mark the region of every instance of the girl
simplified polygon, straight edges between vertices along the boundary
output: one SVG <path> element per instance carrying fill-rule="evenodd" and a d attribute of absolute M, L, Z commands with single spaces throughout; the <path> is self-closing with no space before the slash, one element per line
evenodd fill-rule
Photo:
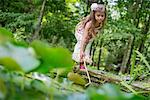
<path fill-rule="evenodd" d="M 95 38 L 99 30 L 102 29 L 103 26 L 106 18 L 106 9 L 104 5 L 102 4 L 93 3 L 91 6 L 91 10 L 90 15 L 89 15 L 82 20 L 82 21 L 77 24 L 75 31 L 75 36 L 77 40 L 77 43 L 76 43 L 72 57 L 72 59 L 79 63 L 80 63 L 80 69 L 85 69 L 84 64 L 83 66 L 83 61 L 84 59 L 86 63 L 90 63 L 91 65 L 92 61 L 90 55 L 90 48 L 94 38 Z"/>

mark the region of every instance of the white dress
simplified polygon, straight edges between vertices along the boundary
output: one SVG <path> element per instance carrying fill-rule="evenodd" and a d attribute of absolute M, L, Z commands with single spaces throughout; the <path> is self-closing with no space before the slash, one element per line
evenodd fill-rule
<path fill-rule="evenodd" d="M 72 59 L 77 62 L 80 62 L 80 55 L 81 43 L 83 35 L 84 29 L 81 25 L 77 30 L 76 28 L 75 35 L 75 36 L 77 40 L 77 42 L 74 48 L 74 51 L 72 55 Z M 91 45 L 94 39 L 93 36 L 89 41 L 85 48 L 84 55 L 85 53 L 85 57 L 84 57 L 86 62 L 90 64 L 92 63 L 92 60 L 90 55 L 90 51 Z M 100 27 L 96 28 L 95 29 L 96 34 L 97 33 L 99 28 Z"/>

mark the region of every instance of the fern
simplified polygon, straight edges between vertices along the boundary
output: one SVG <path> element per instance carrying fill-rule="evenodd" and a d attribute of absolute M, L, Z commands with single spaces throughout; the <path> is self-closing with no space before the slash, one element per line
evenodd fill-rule
<path fill-rule="evenodd" d="M 150 71 L 150 66 L 148 62 L 144 56 L 138 51 L 137 50 L 135 51 L 141 59 L 139 60 L 143 61 Z"/>

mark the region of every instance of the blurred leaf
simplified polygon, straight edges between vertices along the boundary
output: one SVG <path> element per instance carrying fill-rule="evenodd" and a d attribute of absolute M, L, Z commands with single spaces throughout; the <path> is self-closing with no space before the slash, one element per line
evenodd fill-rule
<path fill-rule="evenodd" d="M 4 99 L 6 95 L 7 92 L 6 87 L 3 81 L 0 79 L 0 99 Z"/>
<path fill-rule="evenodd" d="M 0 45 L 0 64 L 2 64 L 8 68 L 12 70 L 17 70 L 15 69 L 19 70 L 22 69 L 23 71 L 28 72 L 38 67 L 40 63 L 37 59 L 33 57 L 31 53 L 29 52 L 27 48 L 16 46 L 14 46 L 14 45 L 10 43 L 6 43 L 5 45 Z"/>
<path fill-rule="evenodd" d="M 99 89 L 94 88 L 90 88 L 87 90 L 87 94 L 91 100 L 96 100 L 100 99 L 105 100 L 144 100 L 144 97 L 140 96 L 137 96 L 133 94 L 121 92 L 119 88 L 115 85 L 109 84 L 105 84 Z"/>
<path fill-rule="evenodd" d="M 65 0 L 65 2 L 70 3 L 74 3 L 80 0 Z"/>
<path fill-rule="evenodd" d="M 88 99 L 86 94 L 78 93 L 74 93 L 69 95 L 68 94 L 68 99 L 67 100 L 91 100 L 89 99 Z M 62 100 L 62 99 L 58 99 L 58 100 Z M 67 99 L 63 99 L 64 100 L 65 100 Z"/>
<path fill-rule="evenodd" d="M 72 81 L 77 84 L 84 85 L 86 84 L 86 82 L 82 77 L 82 76 L 77 73 L 70 72 L 69 74 L 68 72 L 68 79 Z"/>
<path fill-rule="evenodd" d="M 41 0 L 33 0 L 33 2 L 35 5 L 39 5 L 41 2 Z"/>
<path fill-rule="evenodd" d="M 38 80 L 34 80 L 31 82 L 31 86 L 37 90 L 40 91 L 45 91 L 45 93 L 48 93 L 48 89 L 44 83 L 42 81 Z"/>
<path fill-rule="evenodd" d="M 48 50 L 50 54 L 49 57 L 49 59 L 51 63 L 54 67 L 71 67 L 73 64 L 71 57 L 71 52 L 70 54 L 69 50 L 62 48 L 49 48 Z"/>
<path fill-rule="evenodd" d="M 3 35 L 11 37 L 12 35 L 12 33 L 6 29 L 2 27 L 0 27 L 0 35 Z"/>
<path fill-rule="evenodd" d="M 28 47 L 28 46 L 27 42 L 23 41 L 18 41 L 13 39 L 12 41 L 11 39 L 11 43 L 12 43 L 17 46 Z"/>
<path fill-rule="evenodd" d="M 10 70 L 23 71 L 21 68 L 16 62 L 13 58 L 9 57 L 2 57 L 4 58 L 0 58 L 0 64 L 4 65 L 6 68 Z"/>
<path fill-rule="evenodd" d="M 35 50 L 37 55 L 39 56 L 42 62 L 42 63 L 38 69 L 37 69 L 38 71 L 47 72 L 50 70 L 48 69 L 55 68 L 68 68 L 73 66 L 73 62 L 71 58 L 71 54 L 67 49 L 61 48 L 51 48 L 47 45 L 42 42 L 38 41 L 33 41 L 31 45 Z"/>
<path fill-rule="evenodd" d="M 57 75 L 58 76 L 63 77 L 67 77 L 68 73 L 73 69 L 71 68 L 66 68 L 68 69 L 64 68 L 53 68 L 50 72 L 56 73 Z"/>
<path fill-rule="evenodd" d="M 34 89 L 30 89 L 26 88 L 23 90 L 16 86 L 15 85 L 15 89 L 14 93 L 9 93 L 9 97 L 8 95 L 7 100 L 45 100 L 46 97 L 47 99 L 47 95 L 40 92 Z"/>
<path fill-rule="evenodd" d="M 12 33 L 7 30 L 7 29 L 0 27 L 0 43 L 2 43 L 9 40 L 11 38 L 12 34 Z"/>

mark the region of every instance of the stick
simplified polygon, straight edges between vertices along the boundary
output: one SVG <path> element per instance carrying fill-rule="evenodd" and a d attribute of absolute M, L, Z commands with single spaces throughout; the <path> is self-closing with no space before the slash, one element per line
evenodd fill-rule
<path fill-rule="evenodd" d="M 88 72 L 85 60 L 84 58 L 84 64 L 87 75 L 88 79 L 89 79 L 89 83 L 88 83 L 84 86 L 87 86 L 91 84 L 91 80 L 89 74 L 89 72 Z"/>

